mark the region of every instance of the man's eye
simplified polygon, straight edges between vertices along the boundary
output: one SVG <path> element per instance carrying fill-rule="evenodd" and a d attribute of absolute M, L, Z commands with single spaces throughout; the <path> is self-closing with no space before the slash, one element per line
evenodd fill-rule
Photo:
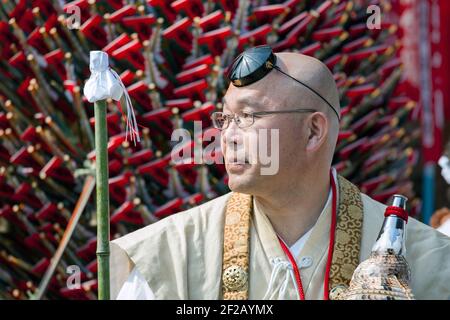
<path fill-rule="evenodd" d="M 252 118 L 252 114 L 248 113 L 243 113 L 242 118 L 246 119 L 251 118 Z"/>

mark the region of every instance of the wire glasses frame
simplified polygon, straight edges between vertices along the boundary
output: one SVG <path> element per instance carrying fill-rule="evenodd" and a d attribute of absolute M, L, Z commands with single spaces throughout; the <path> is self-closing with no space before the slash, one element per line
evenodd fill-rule
<path fill-rule="evenodd" d="M 312 113 L 317 112 L 317 110 L 311 109 L 292 109 L 290 110 L 269 111 L 251 112 L 243 112 L 243 116 L 239 116 L 236 114 L 226 114 L 222 112 L 216 112 L 212 113 L 211 118 L 214 127 L 220 130 L 227 129 L 231 121 L 234 120 L 237 126 L 242 129 L 250 127 L 255 122 L 255 117 L 258 118 L 275 114 L 298 113 Z"/>

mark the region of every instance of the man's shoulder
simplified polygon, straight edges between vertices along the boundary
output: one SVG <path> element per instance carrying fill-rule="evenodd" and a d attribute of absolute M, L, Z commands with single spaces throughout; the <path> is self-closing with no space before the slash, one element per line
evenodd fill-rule
<path fill-rule="evenodd" d="M 230 192 L 225 194 L 195 207 L 177 213 L 160 220 L 114 240 L 112 242 L 122 247 L 126 247 L 155 237 L 168 236 L 174 240 L 179 236 L 185 236 L 185 233 L 189 233 L 194 228 L 198 229 L 200 232 L 205 229 L 220 222 L 223 218 L 227 201 L 232 193 Z"/>

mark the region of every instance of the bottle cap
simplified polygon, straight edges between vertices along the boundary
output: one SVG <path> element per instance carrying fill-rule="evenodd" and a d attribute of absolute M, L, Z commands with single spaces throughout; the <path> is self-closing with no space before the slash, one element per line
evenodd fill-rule
<path fill-rule="evenodd" d="M 401 209 L 406 209 L 406 203 L 408 199 L 408 198 L 402 195 L 396 194 L 394 195 L 393 196 L 393 201 L 392 205 L 398 207 L 403 208 Z"/>

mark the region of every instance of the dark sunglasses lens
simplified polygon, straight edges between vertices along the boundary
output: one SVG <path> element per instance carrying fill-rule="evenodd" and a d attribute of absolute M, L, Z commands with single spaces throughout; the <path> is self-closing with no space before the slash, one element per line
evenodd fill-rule
<path fill-rule="evenodd" d="M 263 46 L 258 46 L 250 49 L 242 53 L 236 58 L 228 71 L 227 76 L 232 83 L 236 86 L 246 86 L 263 78 L 266 74 L 272 70 L 272 66 L 275 65 L 276 60 L 276 56 L 274 55 L 270 46 L 265 45 Z"/>

